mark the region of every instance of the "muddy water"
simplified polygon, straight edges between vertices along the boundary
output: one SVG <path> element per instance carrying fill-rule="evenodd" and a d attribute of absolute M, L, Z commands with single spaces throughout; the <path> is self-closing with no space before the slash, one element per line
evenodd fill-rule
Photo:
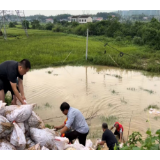
<path fill-rule="evenodd" d="M 71 106 L 80 110 L 86 118 L 91 118 L 87 121 L 90 128 L 90 133 L 87 137 L 92 139 L 101 138 L 102 133 L 101 126 L 102 122 L 107 121 L 110 128 L 113 125 L 115 121 L 119 121 L 124 127 L 124 137 L 126 138 L 128 134 L 130 118 L 131 119 L 130 128 L 130 133 L 133 131 L 137 131 L 141 132 L 144 138 L 146 129 L 150 127 L 154 133 L 160 126 L 160 116 L 157 117 L 144 110 L 146 108 L 150 105 L 156 105 L 160 107 L 160 76 L 146 76 L 140 71 L 127 70 L 103 66 L 83 66 L 79 67 L 68 66 L 64 67 L 47 68 L 38 70 L 34 70 L 28 73 L 24 78 L 24 82 L 26 98 L 29 103 L 37 103 L 38 106 L 35 109 L 36 113 L 47 123 L 51 125 L 60 125 L 65 121 L 65 116 L 61 112 L 59 108 L 60 104 L 65 101 L 69 103 Z M 149 119 L 149 123 L 145 121 Z"/>

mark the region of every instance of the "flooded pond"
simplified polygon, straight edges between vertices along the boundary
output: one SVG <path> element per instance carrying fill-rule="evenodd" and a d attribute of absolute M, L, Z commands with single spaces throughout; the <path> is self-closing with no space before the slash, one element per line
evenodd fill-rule
<path fill-rule="evenodd" d="M 66 66 L 64 67 L 56 67 L 34 70 L 28 73 L 24 77 L 24 85 L 26 98 L 28 103 L 37 103 L 37 107 L 33 110 L 43 119 L 46 124 L 55 125 L 61 125 L 64 121 L 66 117 L 61 112 L 59 108 L 62 102 L 68 102 L 71 106 L 80 110 L 87 119 L 90 128 L 90 132 L 88 138 L 94 139 L 95 138 L 101 138 L 102 132 L 101 125 L 103 122 L 107 122 L 110 128 L 114 123 L 115 121 L 119 121 L 124 127 L 124 137 L 126 138 L 128 134 L 130 118 L 131 119 L 130 128 L 130 134 L 133 131 L 139 131 L 144 136 L 148 127 L 154 132 L 160 128 L 160 117 L 149 113 L 147 109 L 149 105 L 156 105 L 160 107 L 160 76 L 149 76 L 145 75 L 140 71 L 129 70 L 103 66 Z M 149 120 L 149 122 L 145 121 Z"/>

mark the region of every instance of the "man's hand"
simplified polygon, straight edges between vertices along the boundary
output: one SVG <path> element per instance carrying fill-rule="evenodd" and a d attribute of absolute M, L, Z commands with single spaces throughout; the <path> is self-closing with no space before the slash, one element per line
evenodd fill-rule
<path fill-rule="evenodd" d="M 21 97 L 23 101 L 26 100 L 25 96 L 23 94 Z"/>
<path fill-rule="evenodd" d="M 55 128 L 57 132 L 58 129 L 59 131 L 59 127 L 54 126 L 54 130 Z"/>

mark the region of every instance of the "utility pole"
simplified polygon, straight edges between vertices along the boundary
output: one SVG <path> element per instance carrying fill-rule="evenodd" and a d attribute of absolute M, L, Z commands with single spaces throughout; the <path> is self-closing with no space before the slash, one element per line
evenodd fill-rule
<path fill-rule="evenodd" d="M 88 29 L 87 27 L 87 31 L 86 44 L 86 59 L 87 61 L 88 51 Z"/>

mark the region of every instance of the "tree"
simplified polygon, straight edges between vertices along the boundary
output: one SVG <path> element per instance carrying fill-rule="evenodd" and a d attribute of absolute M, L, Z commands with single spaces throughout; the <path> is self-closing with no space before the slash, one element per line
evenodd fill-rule
<path fill-rule="evenodd" d="M 12 22 L 9 23 L 9 28 L 13 28 L 16 27 L 14 23 Z"/>
<path fill-rule="evenodd" d="M 23 21 L 22 22 L 22 27 L 25 28 L 29 29 L 29 21 L 25 20 Z"/>
<path fill-rule="evenodd" d="M 33 29 L 39 29 L 40 27 L 40 22 L 38 20 L 34 20 L 31 22 L 32 28 Z"/>
<path fill-rule="evenodd" d="M 45 28 L 47 29 L 45 30 L 52 30 L 53 26 L 53 24 L 51 23 L 47 23 Z"/>

